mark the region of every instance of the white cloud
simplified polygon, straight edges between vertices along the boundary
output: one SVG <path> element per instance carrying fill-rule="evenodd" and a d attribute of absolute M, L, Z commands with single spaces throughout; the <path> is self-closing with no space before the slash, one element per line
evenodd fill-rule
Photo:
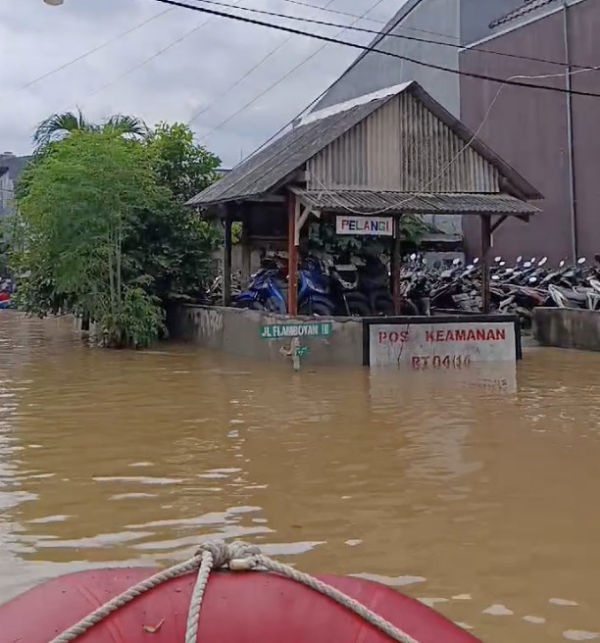
<path fill-rule="evenodd" d="M 24 90 L 23 85 L 169 8 L 152 0 L 66 0 L 62 7 L 48 7 L 40 0 L 0 0 L 0 149 L 26 155 L 31 149 L 31 135 L 36 125 L 49 114 L 80 106 L 88 118 L 96 121 L 114 113 L 132 113 L 151 123 L 159 121 L 187 121 L 196 111 L 211 106 L 193 125 L 200 139 L 322 45 L 320 41 L 293 35 L 288 42 L 225 97 L 218 97 L 256 63 L 288 38 L 288 34 L 175 8 L 97 52 Z M 235 163 L 291 118 L 339 75 L 357 54 L 356 50 L 333 44 L 207 139 L 207 145 L 222 157 L 225 166 Z M 277 0 L 236 0 L 241 5 L 344 23 L 350 19 Z M 329 7 L 360 14 L 376 4 L 376 0 L 352 0 L 351 9 L 347 0 L 334 0 Z M 369 17 L 385 22 L 400 6 L 403 0 L 382 0 Z M 305 24 L 298 28 L 333 35 L 337 30 Z M 348 33 L 343 37 L 364 43 L 370 39 L 366 34 Z M 181 38 L 179 42 L 143 65 L 148 58 Z M 324 7 L 328 0 L 307 0 Z M 117 81 L 125 73 L 137 65 L 141 66 Z M 378 28 L 371 22 L 360 22 L 370 28 Z M 270 21 L 268 15 L 255 17 Z"/>

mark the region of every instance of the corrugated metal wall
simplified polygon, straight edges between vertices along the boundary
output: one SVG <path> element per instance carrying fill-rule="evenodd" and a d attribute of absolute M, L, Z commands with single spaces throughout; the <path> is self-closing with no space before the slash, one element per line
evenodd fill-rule
<path fill-rule="evenodd" d="M 307 167 L 309 189 L 365 189 L 411 191 L 463 192 L 495 193 L 499 191 L 497 170 L 470 147 L 460 154 L 466 143 L 433 114 L 417 98 L 405 92 L 390 101 L 310 160 Z"/>

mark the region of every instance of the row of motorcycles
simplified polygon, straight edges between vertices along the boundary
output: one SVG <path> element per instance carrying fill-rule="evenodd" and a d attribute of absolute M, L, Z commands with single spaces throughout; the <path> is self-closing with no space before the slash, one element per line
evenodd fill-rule
<path fill-rule="evenodd" d="M 388 263 L 373 254 L 332 256 L 314 252 L 304 256 L 299 264 L 298 279 L 298 312 L 303 315 L 332 316 L 363 316 L 394 315 L 394 307 L 390 289 L 390 273 Z M 563 261 L 552 269 L 546 257 L 525 259 L 520 256 L 511 266 L 499 256 L 495 257 L 490 270 L 490 299 L 493 312 L 518 315 L 525 327 L 530 326 L 533 308 L 540 306 L 600 310 L 600 254 L 591 265 L 582 257 L 573 266 Z M 482 309 L 482 267 L 478 257 L 466 266 L 459 258 L 448 263 L 429 266 L 423 256 L 412 254 L 403 259 L 401 271 L 402 315 L 417 315 L 479 313 Z M 233 306 L 286 314 L 288 297 L 287 257 L 274 255 L 263 259 L 260 270 L 253 275 L 249 284 L 243 289 L 240 278 L 232 278 Z M 217 277 L 207 295 L 214 303 L 221 298 L 221 280 Z"/>
<path fill-rule="evenodd" d="M 502 314 L 515 314 L 520 317 L 522 325 L 526 327 L 531 325 L 533 308 L 540 307 L 581 308 L 591 310 L 600 310 L 600 256 L 596 255 L 594 265 L 589 265 L 586 259 L 582 257 L 573 266 L 561 261 L 557 267 L 549 267 L 547 257 L 525 259 L 521 256 L 510 266 L 499 256 L 495 257 L 490 270 L 490 300 L 492 311 Z M 407 295 L 418 302 L 421 314 L 430 314 L 423 309 L 439 313 L 454 313 L 458 312 L 475 313 L 482 311 L 482 269 L 480 261 L 476 258 L 471 264 L 465 266 L 456 258 L 450 266 L 439 266 L 429 269 L 422 259 L 412 254 L 403 269 Z"/>
<path fill-rule="evenodd" d="M 393 315 L 394 307 L 389 287 L 389 274 L 387 265 L 378 257 L 371 255 L 333 257 L 324 253 L 311 253 L 301 259 L 298 272 L 298 311 L 300 315 L 332 316 L 358 316 Z M 261 269 L 253 276 L 249 285 L 238 293 L 234 292 L 233 303 L 235 307 L 269 311 L 283 314 L 287 313 L 288 289 L 288 266 L 286 257 L 275 256 L 263 259 Z"/>

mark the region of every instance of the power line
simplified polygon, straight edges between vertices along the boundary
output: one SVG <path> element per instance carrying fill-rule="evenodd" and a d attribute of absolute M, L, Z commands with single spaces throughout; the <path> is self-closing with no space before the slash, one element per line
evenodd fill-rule
<path fill-rule="evenodd" d="M 257 69 L 265 63 L 268 59 L 285 46 L 286 46 L 293 37 L 291 34 L 281 43 L 271 50 L 232 84 L 226 89 L 218 95 L 206 105 L 192 115 L 187 124 L 189 125 L 206 112 L 218 101 L 242 83 Z M 336 0 L 328 0 L 328 2 L 323 9 L 324 10 Z"/>
<path fill-rule="evenodd" d="M 172 7 L 152 16 L 131 28 L 116 35 L 108 40 L 65 63 L 33 79 L 17 89 L 24 90 L 45 79 L 59 72 L 84 59 L 126 36 L 138 30 L 142 27 L 174 10 Z"/>
<path fill-rule="evenodd" d="M 212 21 L 212 17 L 210 17 L 206 20 L 205 20 L 173 41 L 172 41 L 139 63 L 129 68 L 116 78 L 93 91 L 82 99 L 85 101 L 119 82 L 123 79 L 144 66 L 164 53 L 182 42 L 197 32 Z M 167 10 L 171 11 L 172 9 Z"/>
<path fill-rule="evenodd" d="M 387 37 L 416 42 L 439 45 L 460 50 L 466 49 L 463 45 L 401 34 L 355 26 L 354 24 L 346 25 L 317 19 L 246 7 L 240 6 L 236 9 L 252 13 L 323 26 L 341 28 L 346 30 L 369 34 L 382 37 Z M 592 68 L 589 66 L 579 65 L 566 62 L 491 50 L 471 46 L 470 51 L 478 51 L 483 53 L 559 66 L 575 68 Z M 206 4 L 228 8 L 235 8 L 230 4 L 217 0 L 194 0 Z"/>
<path fill-rule="evenodd" d="M 277 80 L 228 117 L 212 128 L 207 134 L 203 136 L 202 140 L 205 140 L 222 127 L 228 123 L 266 94 L 289 78 L 292 74 L 320 53 L 324 49 L 331 43 L 325 43 L 311 54 L 305 58 Z M 377 0 L 377 2 L 365 11 L 364 16 L 381 4 L 385 0 Z M 344 28 L 336 34 L 340 35 L 347 29 Z M 356 21 L 360 20 L 362 16 L 357 16 Z"/>
<path fill-rule="evenodd" d="M 463 71 L 424 61 L 407 56 L 385 51 L 377 48 L 361 45 L 357 43 L 319 34 L 312 33 L 291 27 L 276 24 L 193 5 L 177 0 L 155 0 L 158 2 L 234 20 L 245 23 L 269 28 L 345 46 L 373 53 L 377 53 L 415 64 L 424 67 L 462 76 L 533 89 L 575 95 L 594 97 L 600 98 L 600 94 L 544 85 L 539 85 L 518 81 L 509 81 L 498 77 L 472 72 Z"/>
<path fill-rule="evenodd" d="M 284 0 L 282 1 L 301 6 L 315 8 L 328 13 L 349 17 L 356 18 L 360 17 L 359 15 L 350 12 L 322 7 L 300 0 Z M 430 34 L 448 38 L 459 39 L 454 35 L 405 25 L 401 28 L 411 31 Z M 384 25 L 387 24 L 383 21 L 374 19 L 375 18 L 363 18 L 367 21 Z M 395 24 L 392 28 L 396 26 Z"/>

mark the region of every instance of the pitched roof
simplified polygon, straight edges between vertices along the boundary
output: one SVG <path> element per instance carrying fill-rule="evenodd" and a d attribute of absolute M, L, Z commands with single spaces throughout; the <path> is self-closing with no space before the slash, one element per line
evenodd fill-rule
<path fill-rule="evenodd" d="M 557 1 L 555 0 L 525 0 L 522 6 L 519 7 L 501 17 L 496 19 L 489 24 L 490 28 L 494 28 L 517 19 L 545 6 Z"/>
<path fill-rule="evenodd" d="M 485 159 L 526 198 L 533 199 L 543 198 L 541 194 L 515 170 L 481 141 L 460 121 L 453 116 L 427 93 L 418 83 L 413 81 L 390 89 L 387 95 L 382 91 L 337 106 L 338 111 L 332 111 L 337 107 L 327 108 L 320 113 L 309 113 L 306 121 L 236 167 L 224 177 L 190 200 L 187 205 L 205 206 L 261 196 L 277 188 L 295 171 L 301 169 L 308 160 L 393 98 L 404 92 L 409 92 L 476 152 Z"/>
<path fill-rule="evenodd" d="M 298 169 L 309 159 L 325 147 L 365 118 L 391 98 L 387 97 L 356 106 L 345 111 L 296 127 L 234 168 L 222 178 L 189 201 L 187 205 L 198 205 L 219 203 L 262 195 L 271 190 L 291 173 Z"/>

